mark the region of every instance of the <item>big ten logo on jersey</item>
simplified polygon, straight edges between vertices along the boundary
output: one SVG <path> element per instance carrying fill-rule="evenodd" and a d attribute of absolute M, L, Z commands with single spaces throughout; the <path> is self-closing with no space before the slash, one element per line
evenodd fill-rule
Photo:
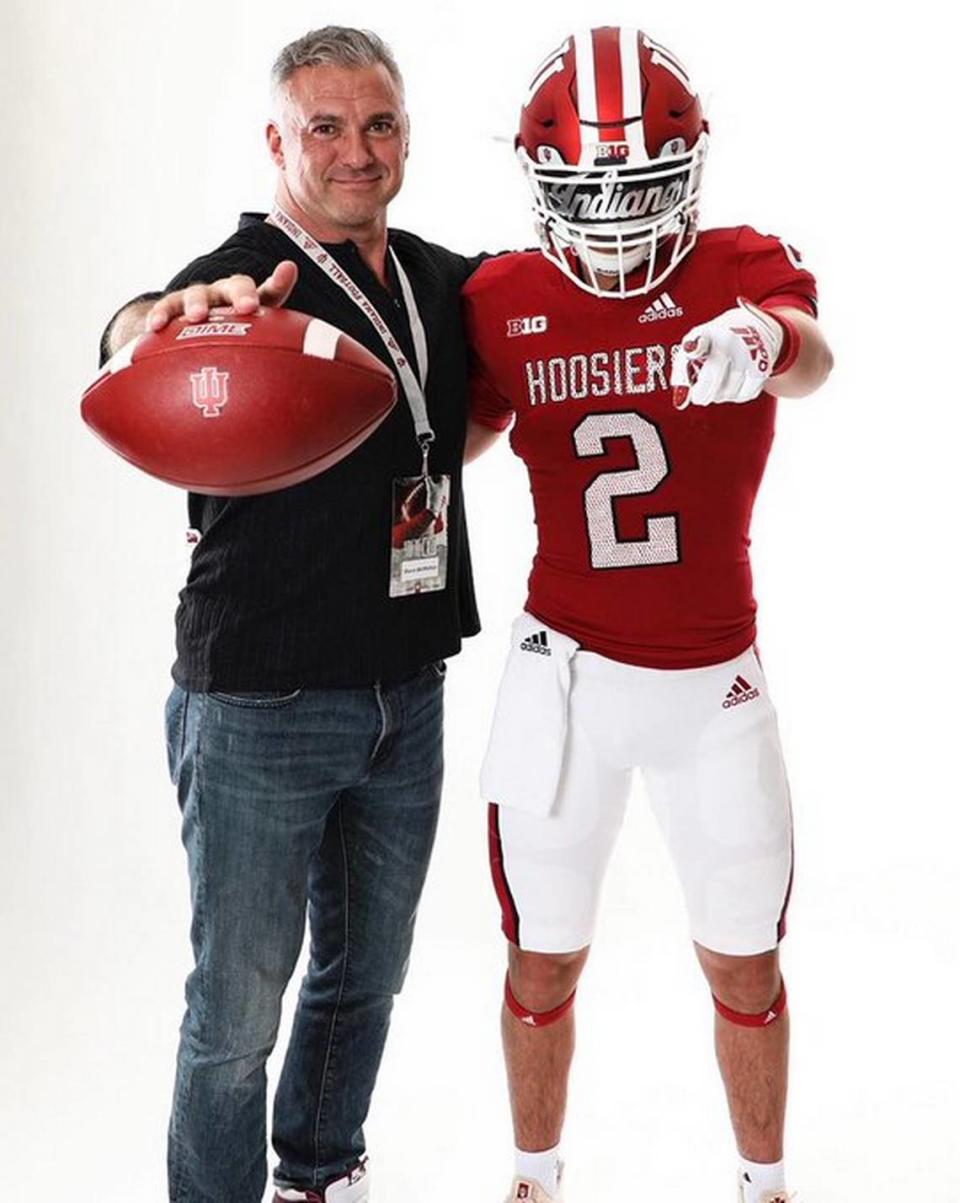
<path fill-rule="evenodd" d="M 614 349 L 542 359 L 527 360 L 524 365 L 529 405 L 534 406 L 555 402 L 574 401 L 616 395 L 635 395 L 648 394 L 658 390 L 667 391 L 672 360 L 679 352 L 679 345 L 652 344 L 645 346 Z"/>
<path fill-rule="evenodd" d="M 516 337 L 526 335 L 545 333 L 548 328 L 548 318 L 544 315 L 517 317 L 507 319 L 506 326 L 507 337 Z"/>

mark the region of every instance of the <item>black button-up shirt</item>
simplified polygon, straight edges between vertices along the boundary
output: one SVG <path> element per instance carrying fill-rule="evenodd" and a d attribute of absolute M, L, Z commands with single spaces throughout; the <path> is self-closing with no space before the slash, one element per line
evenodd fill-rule
<path fill-rule="evenodd" d="M 410 411 L 401 390 L 397 405 L 370 438 L 332 469 L 302 484 L 264 495 L 232 498 L 191 494 L 188 501 L 190 524 L 201 532 L 177 613 L 177 658 L 172 674 L 182 686 L 196 690 L 253 690 L 360 686 L 406 679 L 428 663 L 459 651 L 461 637 L 479 631 L 460 484 L 466 421 L 466 352 L 460 316 L 459 290 L 479 261 L 461 256 L 402 231 L 390 230 L 388 240 L 409 278 L 427 337 L 429 365 L 425 391 L 430 421 L 437 438 L 431 450 L 431 472 L 451 475 L 447 587 L 443 591 L 389 598 L 392 479 L 420 474 L 421 458 Z M 261 282 L 283 258 L 296 261 L 301 272 L 287 306 L 326 320 L 344 330 L 392 368 L 388 351 L 362 311 L 280 230 L 264 222 L 261 215 L 243 214 L 238 231 L 214 252 L 193 261 L 170 282 L 168 291 L 242 272 Z M 323 244 L 371 300 L 413 363 L 416 359 L 409 321 L 396 279 L 387 291 L 362 259 L 353 242 Z"/>

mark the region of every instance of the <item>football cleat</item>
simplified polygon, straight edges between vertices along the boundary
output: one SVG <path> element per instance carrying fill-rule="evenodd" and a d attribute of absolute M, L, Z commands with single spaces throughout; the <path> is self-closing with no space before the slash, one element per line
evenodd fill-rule
<path fill-rule="evenodd" d="M 599 296 L 623 298 L 644 294 L 660 285 L 695 244 L 701 174 L 708 144 L 708 128 L 698 97 L 683 66 L 671 52 L 637 28 L 603 27 L 572 34 L 538 67 L 522 108 L 515 149 L 533 195 L 534 218 L 543 254 L 581 289 Z"/>

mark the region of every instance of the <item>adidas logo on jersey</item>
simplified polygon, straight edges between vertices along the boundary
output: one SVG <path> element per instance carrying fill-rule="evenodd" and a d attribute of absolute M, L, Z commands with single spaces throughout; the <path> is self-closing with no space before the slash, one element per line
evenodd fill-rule
<path fill-rule="evenodd" d="M 644 323 L 683 315 L 684 310 L 674 302 L 669 293 L 663 291 L 642 314 L 638 315 L 638 321 Z"/>
<path fill-rule="evenodd" d="M 738 675 L 735 680 L 723 703 L 723 708 L 729 708 L 756 699 L 759 695 L 759 689 L 751 686 L 742 675 Z"/>
<path fill-rule="evenodd" d="M 548 656 L 552 654 L 548 644 L 546 631 L 541 630 L 521 642 L 520 646 L 520 650 L 529 651 L 539 654 Z"/>

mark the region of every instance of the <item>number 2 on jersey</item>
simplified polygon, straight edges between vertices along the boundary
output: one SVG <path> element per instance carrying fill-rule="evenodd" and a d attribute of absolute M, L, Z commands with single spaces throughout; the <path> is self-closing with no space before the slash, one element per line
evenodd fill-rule
<path fill-rule="evenodd" d="M 585 491 L 584 502 L 591 553 L 591 566 L 598 569 L 634 567 L 674 563 L 679 561 L 678 523 L 676 515 L 647 516 L 647 538 L 622 542 L 617 535 L 614 505 L 616 498 L 652 493 L 668 475 L 670 470 L 661 436 L 656 426 L 637 412 L 615 412 L 588 415 L 575 428 L 573 436 L 577 457 L 587 458 L 606 454 L 606 440 L 627 437 L 632 441 L 637 461 L 637 468 L 603 473 L 595 478 Z"/>

